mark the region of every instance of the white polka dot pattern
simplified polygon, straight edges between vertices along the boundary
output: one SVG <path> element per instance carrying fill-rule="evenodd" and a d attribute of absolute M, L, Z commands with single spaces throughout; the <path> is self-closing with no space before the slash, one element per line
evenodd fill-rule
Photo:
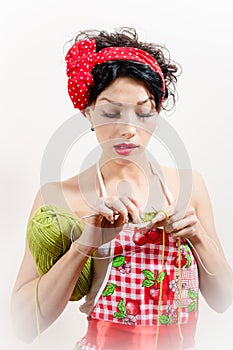
<path fill-rule="evenodd" d="M 161 106 L 164 100 L 165 86 L 165 80 L 161 68 L 155 59 L 147 52 L 143 50 L 131 47 L 107 47 L 96 53 L 96 44 L 94 39 L 85 39 L 74 44 L 68 52 L 65 59 L 67 66 L 68 86 L 68 92 L 75 108 L 82 110 L 86 107 L 89 100 L 90 92 L 90 87 L 94 85 L 94 82 L 92 74 L 92 70 L 95 65 L 114 60 L 129 60 L 139 62 L 148 65 L 153 70 L 159 74 L 162 80 L 162 87 L 163 95 L 161 103 Z"/>

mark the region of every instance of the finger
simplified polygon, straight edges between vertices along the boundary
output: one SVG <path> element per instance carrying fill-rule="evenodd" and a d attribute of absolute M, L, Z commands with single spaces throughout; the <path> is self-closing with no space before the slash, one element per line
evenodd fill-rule
<path fill-rule="evenodd" d="M 196 212 L 194 208 L 193 207 L 189 207 L 186 211 L 184 217 L 186 217 L 191 216 L 196 214 Z"/>
<path fill-rule="evenodd" d="M 179 208 L 175 206 L 174 208 L 174 212 L 172 214 L 172 208 L 170 208 L 171 212 L 171 215 L 169 216 L 175 216 L 177 218 L 181 219 L 187 217 L 196 213 L 195 208 L 194 208 L 191 206 L 180 208 Z"/>
<path fill-rule="evenodd" d="M 176 238 L 191 238 L 195 236 L 196 234 L 196 227 L 192 225 L 193 226 L 189 226 L 182 229 L 172 234 L 173 237 Z"/>
<path fill-rule="evenodd" d="M 101 197 L 98 201 L 95 209 L 99 212 L 98 213 L 105 217 L 108 221 L 113 222 L 114 222 L 114 210 L 111 208 L 105 203 L 106 199 L 102 198 Z"/>
<path fill-rule="evenodd" d="M 194 215 L 195 215 L 195 209 L 192 207 L 188 207 L 186 210 L 185 208 L 181 210 L 182 209 L 177 209 L 169 216 L 173 217 L 171 218 L 175 220 L 180 220 L 187 217 Z"/>
<path fill-rule="evenodd" d="M 138 207 L 126 196 L 121 196 L 123 197 L 120 197 L 121 202 L 124 204 L 127 209 L 128 213 L 130 213 L 131 216 L 134 223 L 139 223 L 141 222 L 140 217 L 140 211 Z"/>
<path fill-rule="evenodd" d="M 158 211 L 158 212 L 154 218 L 149 222 L 145 224 L 141 224 L 147 229 L 156 228 L 161 226 L 165 226 L 165 224 L 167 219 L 167 215 L 165 211 Z"/>
<path fill-rule="evenodd" d="M 171 204 L 164 208 L 164 210 L 167 214 L 169 218 L 170 217 L 176 214 L 177 212 L 177 207 L 176 209 L 177 204 L 177 200 L 174 200 Z"/>
<path fill-rule="evenodd" d="M 105 205 L 113 210 L 114 213 L 117 214 L 121 215 L 123 222 L 126 223 L 128 222 L 128 211 L 126 207 L 123 203 L 119 198 L 117 199 L 112 200 L 112 198 L 110 199 L 105 200 Z M 116 218 L 114 217 L 114 219 L 118 219 Z"/>
<path fill-rule="evenodd" d="M 167 221 L 166 225 L 166 229 L 170 232 L 179 230 L 185 228 L 186 226 L 195 225 L 197 222 L 197 218 L 195 214 L 190 214 L 190 215 L 180 218 L 176 216 L 170 217 Z M 193 213 L 193 211 L 190 211 L 190 213 Z"/>
<path fill-rule="evenodd" d="M 177 221 L 175 223 L 167 225 L 166 223 L 166 231 L 170 233 L 175 233 L 187 227 L 195 225 L 197 222 L 197 220 L 195 218 L 193 219 L 188 218 L 183 220 Z"/>
<path fill-rule="evenodd" d="M 119 214 L 118 216 L 117 214 L 117 219 L 116 219 L 111 222 L 109 222 L 104 216 L 101 223 L 101 227 L 104 229 L 109 229 L 122 228 L 123 224 L 124 226 L 123 219 L 123 218 L 121 214 Z"/>
<path fill-rule="evenodd" d="M 127 197 L 131 200 L 134 205 L 138 208 L 140 216 L 142 213 L 142 209 L 140 204 L 137 199 L 131 196 Z"/>
<path fill-rule="evenodd" d="M 169 216 L 169 214 L 164 210 L 159 210 L 155 217 L 152 219 L 152 223 L 154 224 L 165 220 L 168 220 Z"/>

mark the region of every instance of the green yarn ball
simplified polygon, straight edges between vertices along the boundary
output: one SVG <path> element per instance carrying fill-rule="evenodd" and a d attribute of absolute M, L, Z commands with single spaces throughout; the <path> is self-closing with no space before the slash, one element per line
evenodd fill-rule
<path fill-rule="evenodd" d="M 70 248 L 71 242 L 70 236 L 72 231 L 73 239 L 77 239 L 81 234 L 84 228 L 83 222 L 75 215 L 63 208 L 53 205 L 46 205 L 40 207 L 35 213 L 29 222 L 27 228 L 27 237 L 29 248 L 34 259 L 39 276 L 41 276 L 47 272 Z M 93 273 L 93 259 L 88 258 L 77 282 L 71 297 L 70 300 L 73 301 L 79 300 L 89 292 L 91 285 Z"/>

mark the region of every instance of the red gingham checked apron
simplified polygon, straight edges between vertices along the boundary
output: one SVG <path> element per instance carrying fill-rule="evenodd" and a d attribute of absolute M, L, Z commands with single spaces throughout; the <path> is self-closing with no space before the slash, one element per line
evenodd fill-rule
<path fill-rule="evenodd" d="M 194 339 L 198 310 L 198 273 L 195 259 L 185 239 L 181 239 L 181 265 L 180 274 L 182 290 L 180 299 L 178 284 L 178 254 L 177 239 L 166 233 L 164 253 L 164 267 L 162 273 L 162 229 L 153 230 L 146 234 L 134 224 L 125 225 L 114 241 L 114 256 L 110 273 L 102 293 L 88 318 L 89 327 L 86 336 L 77 343 L 76 349 L 97 350 L 112 350 L 119 349 L 123 350 L 130 349 L 134 350 L 149 349 L 155 349 L 155 335 L 157 331 L 157 323 L 159 323 L 158 345 L 157 350 L 180 350 L 180 331 L 183 337 L 183 344 L 182 349 L 194 349 L 195 344 Z M 159 292 L 162 282 L 162 294 L 160 312 L 158 316 Z M 178 315 L 180 311 L 180 330 L 178 326 Z"/>

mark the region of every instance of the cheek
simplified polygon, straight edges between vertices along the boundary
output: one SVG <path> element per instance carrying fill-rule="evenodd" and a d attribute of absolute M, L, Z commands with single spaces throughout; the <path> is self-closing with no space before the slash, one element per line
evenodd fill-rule
<path fill-rule="evenodd" d="M 157 126 L 157 117 L 149 117 L 138 121 L 138 130 L 141 130 L 143 132 L 149 134 L 147 135 L 152 135 Z"/>
<path fill-rule="evenodd" d="M 106 141 L 112 138 L 113 136 L 114 129 L 112 125 L 101 125 L 103 126 L 99 126 L 95 127 L 96 136 L 99 141 L 99 142 Z"/>
<path fill-rule="evenodd" d="M 151 133 L 143 131 L 143 132 L 140 133 L 140 137 L 142 144 L 147 145 L 151 137 Z"/>
<path fill-rule="evenodd" d="M 138 130 L 138 134 L 141 139 L 142 140 L 147 144 L 153 135 L 154 132 L 156 128 L 156 122 L 152 122 L 154 123 L 150 123 L 150 125 L 144 125 L 137 129 Z"/>

